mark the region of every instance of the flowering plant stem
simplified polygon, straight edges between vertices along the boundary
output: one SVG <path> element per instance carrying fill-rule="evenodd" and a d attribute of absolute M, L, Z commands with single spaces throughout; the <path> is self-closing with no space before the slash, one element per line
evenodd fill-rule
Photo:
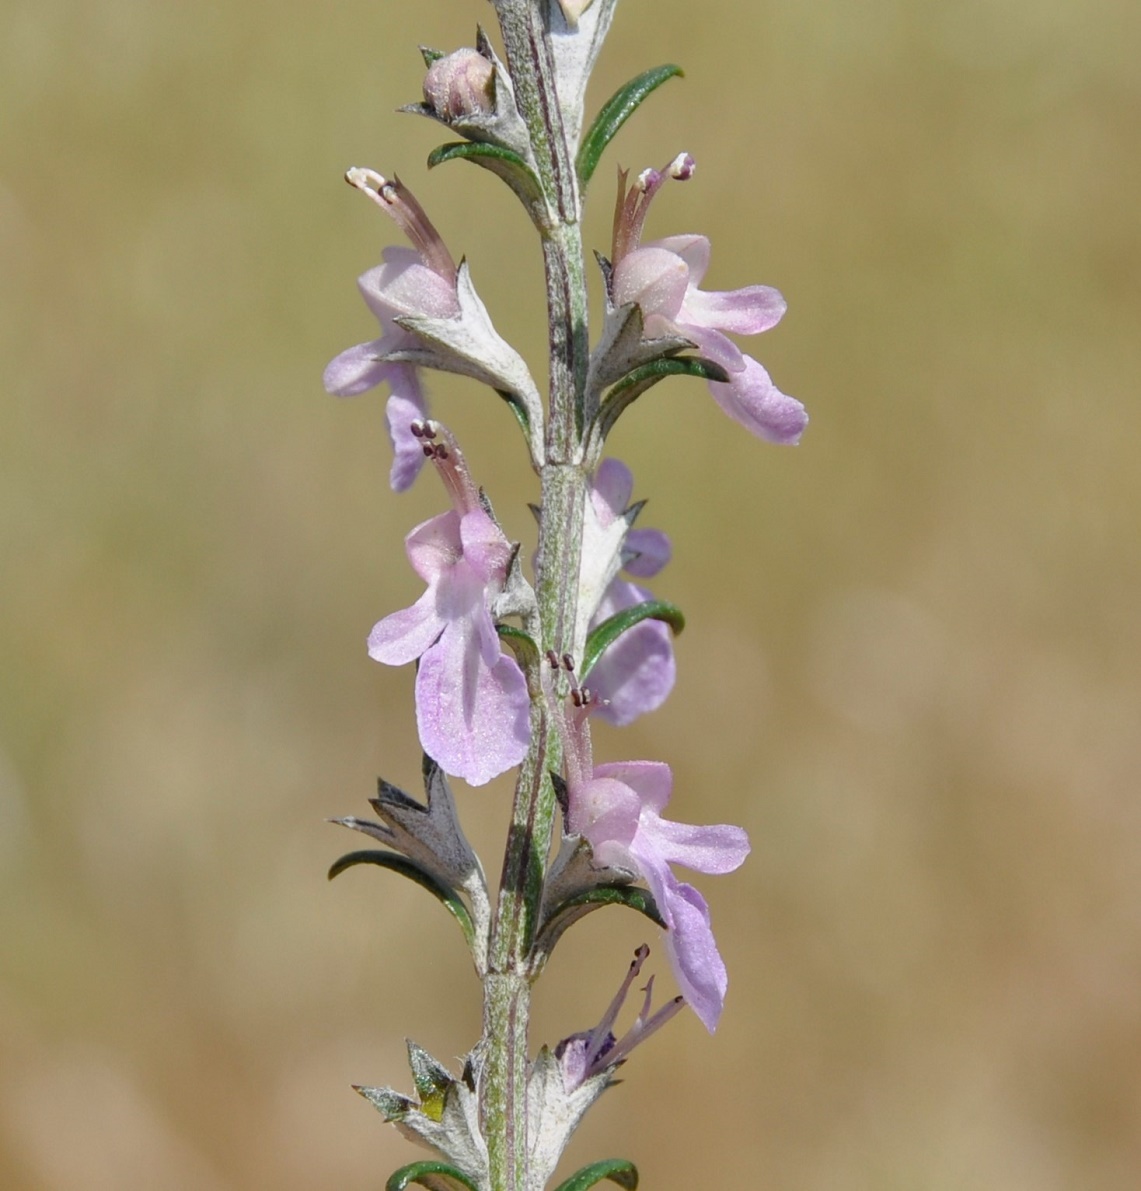
<path fill-rule="evenodd" d="M 628 467 L 602 454 L 609 429 L 641 394 L 667 376 L 701 377 L 724 412 L 763 439 L 789 445 L 799 440 L 807 416 L 729 336 L 767 331 L 784 313 L 783 297 L 766 285 L 721 292 L 703 290 L 711 244 L 695 233 L 643 242 L 649 202 L 667 181 L 692 178 L 696 163 L 684 152 L 662 170 L 620 171 L 610 258 L 599 256 L 605 293 L 603 329 L 591 351 L 581 217 L 583 193 L 608 142 L 647 95 L 681 70 L 672 64 L 644 71 L 616 92 L 583 134 L 586 87 L 618 0 L 494 0 L 507 64 L 480 31 L 476 46 L 445 54 L 425 48 L 424 103 L 405 108 L 441 122 L 465 140 L 439 146 L 428 164 L 463 158 L 497 174 L 519 198 L 539 233 L 544 265 L 549 334 L 549 387 L 545 405 L 523 357 L 496 331 L 464 259 L 458 264 L 411 190 L 371 169 L 351 168 L 345 178 L 397 223 L 412 247 L 387 247 L 358 283 L 382 333 L 339 353 L 324 371 L 327 391 L 346 398 L 386 383 L 393 490 L 406 490 L 428 462 L 441 480 L 451 507 L 416 526 L 404 539 L 408 560 L 427 588 L 412 605 L 384 616 L 369 634 L 369 655 L 388 666 L 417 662 L 415 692 L 426 801 L 422 804 L 383 780 L 372 805 L 382 821 L 337 819 L 386 846 L 343 856 L 329 875 L 366 863 L 406 875 L 433 894 L 458 920 L 483 986 L 483 1029 L 458 1078 L 417 1044 L 408 1042 L 416 1099 L 384 1086 L 357 1088 L 393 1125 L 447 1160 L 407 1165 L 388 1180 L 392 1191 L 416 1182 L 437 1191 L 543 1191 L 578 1123 L 637 1045 L 688 1004 L 711 1033 L 721 1017 L 728 981 L 702 893 L 675 874 L 674 865 L 706 873 L 731 873 L 749 854 L 747 833 L 733 825 L 690 825 L 665 818 L 673 780 L 668 763 L 651 760 L 593 763 L 590 716 L 621 726 L 660 706 L 675 684 L 672 636 L 685 625 L 681 611 L 633 581 L 655 576 L 671 556 L 667 535 L 635 524 L 641 508 Z M 529 1053 L 530 990 L 562 934 L 584 915 L 607 904 L 632 908 L 660 928 L 681 994 L 653 1011 L 653 976 L 648 978 L 634 1022 L 620 1039 L 613 1029 L 650 950 L 642 944 L 599 1024 Z M 487 386 L 510 403 L 541 485 L 532 586 L 452 432 L 429 415 L 420 375 L 426 368 L 454 372 Z M 499 888 L 492 892 L 461 827 L 448 776 L 479 786 L 519 766 Z M 583 1191 L 605 1178 L 632 1189 L 638 1174 L 628 1161 L 596 1161 L 563 1183 L 558 1191 Z"/>
<path fill-rule="evenodd" d="M 542 243 L 548 307 L 550 388 L 544 462 L 540 468 L 541 500 L 536 588 L 542 635 L 541 652 L 552 650 L 560 658 L 570 646 L 577 618 L 578 576 L 581 564 L 583 514 L 589 480 L 581 461 L 584 389 L 589 355 L 586 278 L 577 189 L 555 90 L 554 70 L 542 15 L 533 0 L 498 0 L 497 8 L 517 102 L 527 124 L 541 183 L 560 221 L 543 231 Z M 489 970 L 484 987 L 484 1040 L 488 1048 L 480 1098 L 493 1191 L 513 1191 L 523 1185 L 526 1166 L 526 1096 L 531 979 L 529 959 L 554 827 L 555 793 L 550 773 L 561 768 L 561 745 L 541 690 L 532 692 L 530 749 L 519 771 L 489 952 Z"/>

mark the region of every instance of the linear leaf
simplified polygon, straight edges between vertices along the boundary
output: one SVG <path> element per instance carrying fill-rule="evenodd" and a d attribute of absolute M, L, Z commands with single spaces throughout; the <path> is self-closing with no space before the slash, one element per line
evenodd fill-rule
<path fill-rule="evenodd" d="M 361 864 L 372 864 L 404 875 L 434 895 L 456 919 L 462 929 L 469 946 L 474 945 L 474 927 L 467 907 L 455 892 L 438 881 L 421 866 L 403 856 L 387 851 L 368 849 L 346 854 L 332 865 L 327 876 L 330 880 L 351 867 Z"/>
<path fill-rule="evenodd" d="M 552 912 L 544 923 L 536 941 L 534 950 L 544 964 L 566 930 L 592 911 L 608 905 L 619 905 L 635 910 L 663 929 L 667 929 L 651 892 L 639 886 L 622 884 L 597 886 L 568 899 Z"/>
<path fill-rule="evenodd" d="M 700 357 L 685 356 L 679 357 L 672 356 L 658 359 L 635 368 L 628 373 L 610 389 L 599 410 L 597 424 L 603 438 L 607 436 L 619 416 L 638 397 L 656 383 L 671 376 L 682 375 L 723 383 L 728 380 L 728 374 L 722 366 Z"/>
<path fill-rule="evenodd" d="M 646 619 L 654 619 L 667 623 L 676 635 L 685 628 L 685 616 L 677 606 L 662 600 L 649 600 L 619 611 L 602 622 L 588 635 L 579 677 L 584 680 L 606 649 L 623 634 Z"/>
<path fill-rule="evenodd" d="M 484 142 L 470 141 L 445 143 L 430 153 L 427 163 L 429 169 L 448 161 L 457 160 L 470 160 L 504 179 L 532 214 L 546 208 L 541 188 L 532 170 L 519 154 L 505 147 Z"/>
<path fill-rule="evenodd" d="M 540 658 L 538 647 L 532 638 L 522 630 L 514 626 L 500 623 L 496 625 L 496 630 L 500 638 L 513 652 L 521 668 L 525 671 L 539 664 Z"/>
<path fill-rule="evenodd" d="M 648 95 L 670 78 L 683 75 L 681 68 L 672 64 L 667 64 L 646 71 L 620 88 L 601 109 L 582 141 L 576 163 L 581 185 L 585 189 L 606 147 L 621 127 Z"/>
<path fill-rule="evenodd" d="M 638 1173 L 636 1167 L 630 1161 L 619 1159 L 611 1159 L 598 1162 L 583 1168 L 559 1185 L 554 1191 L 584 1191 L 607 1178 L 627 1191 L 635 1191 L 638 1185 Z"/>
<path fill-rule="evenodd" d="M 464 1188 L 468 1191 L 478 1191 L 477 1184 L 460 1170 L 444 1162 L 427 1160 L 407 1165 L 397 1170 L 390 1176 L 385 1185 L 386 1191 L 404 1191 L 410 1184 L 418 1184 L 432 1191 L 455 1191 L 456 1187 Z"/>

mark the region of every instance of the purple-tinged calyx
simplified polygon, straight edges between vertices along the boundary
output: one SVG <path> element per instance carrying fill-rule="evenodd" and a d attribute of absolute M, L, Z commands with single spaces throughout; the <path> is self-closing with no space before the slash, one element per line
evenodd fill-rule
<path fill-rule="evenodd" d="M 709 381 L 710 393 L 725 412 L 759 437 L 778 444 L 796 444 L 807 424 L 807 415 L 801 402 L 780 392 L 759 363 L 741 352 L 727 334 L 757 335 L 777 324 L 787 308 L 783 297 L 772 287 L 755 285 L 732 291 L 703 291 L 700 286 L 710 263 L 710 241 L 697 234 L 680 235 L 643 243 L 641 237 L 651 200 L 667 179 L 686 180 L 694 175 L 694 159 L 683 153 L 663 171 L 644 170 L 628 188 L 626 173 L 620 173 L 614 223 L 609 298 L 616 311 L 635 303 L 641 312 L 646 340 L 681 338 L 695 346 L 702 356 L 723 368 L 730 378 L 725 382 Z"/>
<path fill-rule="evenodd" d="M 633 1049 L 673 1018 L 686 1002 L 683 996 L 677 996 L 652 1013 L 653 976 L 643 989 L 643 1002 L 634 1022 L 620 1040 L 613 1034 L 613 1027 L 629 993 L 649 953 L 649 947 L 643 943 L 637 950 L 619 990 L 599 1023 L 591 1030 L 571 1035 L 556 1046 L 555 1054 L 559 1061 L 566 1089 L 569 1093 L 595 1076 L 612 1071 L 626 1060 Z"/>
<path fill-rule="evenodd" d="M 495 68 L 493 63 L 473 48 L 463 48 L 438 59 L 428 68 L 423 85 L 424 100 L 437 118 L 449 124 L 475 116 L 487 116 L 495 111 Z"/>
<path fill-rule="evenodd" d="M 642 505 L 631 506 L 633 478 L 628 466 L 613 458 L 602 460 L 592 480 L 584 522 L 584 542 L 580 581 L 580 617 L 588 622 L 587 632 L 615 614 L 652 598 L 650 591 L 624 578 L 620 572 L 636 578 L 651 578 L 670 560 L 671 548 L 668 536 L 660 530 L 631 528 Z M 590 671 L 589 686 L 600 699 L 597 714 L 619 727 L 660 706 L 672 690 L 677 675 L 670 628 L 658 620 L 645 620 L 631 628 L 609 646 Z"/>
<path fill-rule="evenodd" d="M 510 150 L 533 174 L 537 165 L 526 122 L 519 110 L 510 73 L 499 58 L 485 33 L 480 28 L 475 47 L 464 47 L 451 53 L 431 56 L 423 85 L 424 103 L 404 106 L 403 111 L 433 118 L 474 142 L 491 144 Z"/>
<path fill-rule="evenodd" d="M 676 864 L 710 874 L 728 873 L 739 867 L 751 849 L 744 829 L 730 825 L 693 826 L 674 822 L 661 817 L 672 791 L 672 774 L 667 764 L 643 760 L 593 765 L 588 718 L 592 703 L 588 692 L 576 698 L 577 709 L 563 714 L 566 762 L 566 826 L 569 833 L 587 839 L 596 864 L 636 872 L 649 886 L 661 916 L 667 925 L 666 942 L 673 970 L 684 997 L 710 1032 L 716 1030 L 728 983 L 727 973 L 714 939 L 707 904 L 694 887 L 675 878 L 671 866 Z"/>
<path fill-rule="evenodd" d="M 491 610 L 504 588 L 515 550 L 484 507 L 455 441 L 439 424 L 417 422 L 409 430 L 438 471 L 452 500 L 452 509 L 418 525 L 404 540 L 410 564 L 428 587 L 416 603 L 381 620 L 369 634 L 369 656 L 388 665 L 401 665 L 419 659 L 415 687 L 418 730 L 423 749 L 448 773 L 480 786 L 523 760 L 530 740 L 529 701 L 524 675 L 512 656 L 502 651 Z"/>
<path fill-rule="evenodd" d="M 324 370 L 325 389 L 336 396 L 355 396 L 385 382 L 391 387 L 385 414 L 395 454 L 389 481 L 395 491 L 407 490 L 417 476 L 425 458 L 409 427 L 428 415 L 417 366 L 457 372 L 474 378 L 511 397 L 525 413 L 533 455 L 541 442 L 542 408 L 535 385 L 521 357 L 495 331 L 488 314 L 471 283 L 466 263 L 456 266 L 450 252 L 417 200 L 398 180 L 389 180 L 374 171 L 355 167 L 346 172 L 346 180 L 388 214 L 406 235 L 414 247 L 385 247 L 381 265 L 362 274 L 357 282 L 365 301 L 381 325 L 381 337 L 357 345 L 337 355 Z"/>

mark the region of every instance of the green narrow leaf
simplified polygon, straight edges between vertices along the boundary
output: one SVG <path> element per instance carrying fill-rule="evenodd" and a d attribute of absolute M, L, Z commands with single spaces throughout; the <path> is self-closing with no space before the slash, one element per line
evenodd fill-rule
<path fill-rule="evenodd" d="M 605 650 L 625 632 L 646 619 L 654 619 L 668 623 L 676 636 L 685 628 L 684 615 L 678 607 L 665 601 L 650 600 L 620 611 L 603 621 L 588 636 L 580 671 L 580 680 L 584 680 Z"/>
<path fill-rule="evenodd" d="M 668 926 L 660 915 L 653 897 L 649 890 L 633 885 L 621 885 L 619 886 L 600 886 L 570 899 L 561 905 L 556 915 L 572 908 L 587 906 L 624 905 L 641 913 L 664 930 Z"/>
<path fill-rule="evenodd" d="M 627 1191 L 636 1191 L 639 1176 L 636 1167 L 630 1161 L 619 1159 L 612 1159 L 598 1162 L 583 1168 L 559 1185 L 554 1191 L 584 1191 L 607 1178 Z"/>
<path fill-rule="evenodd" d="M 545 202 L 540 185 L 531 169 L 521 156 L 508 148 L 483 142 L 464 141 L 447 143 L 436 148 L 428 157 L 427 164 L 429 169 L 451 160 L 469 160 L 496 174 L 506 182 L 531 212 L 537 212 L 545 209 Z"/>
<path fill-rule="evenodd" d="M 569 899 L 563 903 L 548 917 L 541 930 L 535 944 L 535 952 L 544 957 L 543 962 L 552 952 L 565 931 L 590 912 L 607 905 L 621 905 L 639 912 L 662 929 L 667 927 L 649 890 L 633 885 L 599 886 Z"/>
<path fill-rule="evenodd" d="M 701 357 L 681 356 L 673 356 L 653 361 L 635 368 L 614 385 L 607 394 L 606 405 L 621 400 L 626 404 L 653 384 L 670 376 L 682 375 L 724 383 L 728 378 L 728 374 L 722 366 Z M 636 390 L 632 396 L 627 396 L 631 390 Z"/>
<path fill-rule="evenodd" d="M 531 637 L 522 630 L 514 626 L 506 624 L 496 624 L 496 630 L 501 640 L 510 647 L 522 669 L 526 672 L 529 668 L 538 666 L 540 659 L 538 647 Z"/>
<path fill-rule="evenodd" d="M 671 63 L 647 71 L 625 84 L 604 105 L 581 143 L 576 164 L 581 186 L 585 189 L 607 145 L 621 127 L 648 95 L 670 78 L 683 75 L 681 68 Z"/>
<path fill-rule="evenodd" d="M 471 142 L 466 141 L 447 143 L 432 151 L 427 160 L 428 169 L 448 161 L 457 159 L 475 160 L 482 164 L 484 159 L 504 162 L 528 171 L 526 163 L 517 153 L 504 147 L 482 142 Z"/>
<path fill-rule="evenodd" d="M 404 875 L 434 895 L 457 920 L 469 945 L 474 946 L 475 932 L 467 907 L 455 892 L 444 885 L 419 865 L 405 857 L 391 852 L 370 849 L 353 852 L 342 857 L 331 866 L 328 875 L 330 880 L 351 867 L 361 864 L 372 864 Z"/>
<path fill-rule="evenodd" d="M 525 407 L 517 395 L 503 390 L 495 390 L 498 394 L 507 404 L 523 432 L 525 439 L 529 440 L 531 428 L 529 415 Z"/>
<path fill-rule="evenodd" d="M 476 1183 L 461 1171 L 451 1165 L 438 1161 L 427 1160 L 408 1165 L 397 1170 L 390 1176 L 385 1185 L 386 1191 L 404 1191 L 410 1184 L 418 1184 L 432 1191 L 455 1191 L 456 1187 L 464 1188 L 468 1191 L 479 1191 Z"/>
<path fill-rule="evenodd" d="M 597 424 L 603 438 L 607 436 L 620 414 L 638 397 L 656 383 L 671 376 L 681 375 L 723 383 L 728 380 L 728 373 L 720 365 L 700 357 L 671 357 L 655 360 L 631 370 L 610 389 L 599 411 Z"/>

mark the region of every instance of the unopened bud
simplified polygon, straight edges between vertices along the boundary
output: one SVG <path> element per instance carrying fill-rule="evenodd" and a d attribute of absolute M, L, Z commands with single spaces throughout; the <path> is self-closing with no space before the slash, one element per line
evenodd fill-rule
<path fill-rule="evenodd" d="M 425 100 L 439 118 L 449 123 L 479 114 L 491 114 L 494 110 L 494 66 L 474 48 L 464 48 L 438 59 L 428 70 L 424 80 L 423 89 Z"/>

